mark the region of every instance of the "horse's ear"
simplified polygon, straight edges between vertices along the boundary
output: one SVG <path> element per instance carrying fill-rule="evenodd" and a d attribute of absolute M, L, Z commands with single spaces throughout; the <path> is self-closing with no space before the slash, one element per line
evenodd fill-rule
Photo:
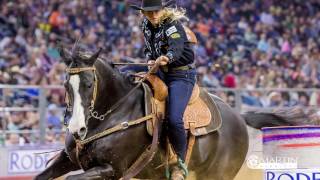
<path fill-rule="evenodd" d="M 72 57 L 70 53 L 64 48 L 62 44 L 61 44 L 59 45 L 58 46 L 58 50 L 61 57 L 64 63 L 68 66 L 72 63 Z"/>
<path fill-rule="evenodd" d="M 98 58 L 102 50 L 102 48 L 98 48 L 100 49 L 92 55 L 89 59 L 89 64 L 92 65 L 93 65 Z"/>

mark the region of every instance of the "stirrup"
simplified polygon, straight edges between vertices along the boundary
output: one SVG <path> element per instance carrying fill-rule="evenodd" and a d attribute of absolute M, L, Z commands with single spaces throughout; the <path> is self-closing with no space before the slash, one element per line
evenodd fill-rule
<path fill-rule="evenodd" d="M 165 175 L 166 179 L 168 179 L 169 180 L 171 176 L 170 169 L 168 165 L 165 170 Z"/>
<path fill-rule="evenodd" d="M 185 178 L 186 177 L 188 176 L 188 170 L 187 165 L 181 160 L 183 159 L 178 158 L 178 163 L 179 167 L 183 170 Z"/>

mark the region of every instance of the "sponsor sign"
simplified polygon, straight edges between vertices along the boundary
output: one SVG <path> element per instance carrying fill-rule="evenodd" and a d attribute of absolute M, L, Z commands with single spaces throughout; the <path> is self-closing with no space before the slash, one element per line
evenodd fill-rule
<path fill-rule="evenodd" d="M 294 168 L 301 169 L 313 169 L 320 168 L 320 126 L 293 126 L 289 127 L 281 127 L 263 128 L 263 138 L 262 136 L 263 144 L 263 160 L 260 164 L 264 165 L 265 169 L 290 169 Z M 267 167 L 272 163 L 272 168 L 271 166 Z"/>
<path fill-rule="evenodd" d="M 320 169 L 296 169 L 294 170 L 266 170 L 265 172 L 265 176 L 264 180 L 320 180 Z"/>
<path fill-rule="evenodd" d="M 8 153 L 8 161 L 7 168 L 8 174 L 16 174 L 35 173 L 44 170 L 49 159 L 53 157 L 57 152 L 50 152 L 53 149 L 47 150 L 49 149 L 46 149 L 42 150 L 10 150 Z"/>

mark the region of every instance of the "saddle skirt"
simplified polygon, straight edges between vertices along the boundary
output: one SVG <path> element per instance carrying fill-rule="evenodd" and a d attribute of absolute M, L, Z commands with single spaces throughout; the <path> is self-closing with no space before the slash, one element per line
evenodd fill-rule
<path fill-rule="evenodd" d="M 187 107 L 184 113 L 184 125 L 185 129 L 190 131 L 194 136 L 199 136 L 208 134 L 217 130 L 221 127 L 222 119 L 218 108 L 212 97 L 208 93 L 205 89 L 199 88 L 199 86 L 195 85 L 190 99 Z M 168 93 L 167 87 L 161 79 L 154 75 L 150 75 L 146 78 L 149 84 L 143 83 L 145 103 L 145 114 L 155 113 L 163 119 L 165 118 L 165 105 L 166 97 Z M 150 121 L 147 121 L 147 130 L 150 135 L 152 135 L 154 122 Z"/>

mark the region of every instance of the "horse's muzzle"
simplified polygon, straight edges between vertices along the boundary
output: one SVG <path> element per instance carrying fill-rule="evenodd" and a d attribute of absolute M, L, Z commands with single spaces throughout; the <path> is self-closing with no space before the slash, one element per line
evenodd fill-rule
<path fill-rule="evenodd" d="M 76 132 L 71 135 L 73 135 L 75 139 L 81 139 L 81 140 L 85 139 L 87 132 L 87 128 L 85 127 L 80 128 L 77 132 Z"/>
<path fill-rule="evenodd" d="M 82 127 L 78 130 L 78 134 L 80 138 L 80 139 L 84 139 L 86 136 L 87 132 L 87 128 L 86 127 Z"/>

